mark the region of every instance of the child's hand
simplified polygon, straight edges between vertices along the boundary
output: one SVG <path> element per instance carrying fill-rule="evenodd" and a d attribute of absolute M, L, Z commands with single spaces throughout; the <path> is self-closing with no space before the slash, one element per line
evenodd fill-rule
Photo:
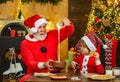
<path fill-rule="evenodd" d="M 98 60 L 99 58 L 99 53 L 95 52 L 94 55 L 95 59 Z"/>
<path fill-rule="evenodd" d="M 76 70 L 76 66 L 79 64 L 77 62 L 73 61 L 72 60 L 71 64 L 74 70 L 75 68 Z"/>

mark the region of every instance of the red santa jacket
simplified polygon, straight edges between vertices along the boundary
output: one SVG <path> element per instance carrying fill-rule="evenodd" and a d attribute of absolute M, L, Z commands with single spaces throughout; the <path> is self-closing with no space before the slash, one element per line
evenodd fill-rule
<path fill-rule="evenodd" d="M 73 61 L 75 61 L 79 64 L 80 68 L 80 72 L 84 73 L 88 72 L 86 73 L 94 73 L 103 74 L 104 73 L 104 69 L 101 63 L 98 65 L 96 63 L 95 57 L 93 56 L 86 56 L 81 54 L 77 56 Z"/>
<path fill-rule="evenodd" d="M 56 30 L 52 30 L 47 33 L 47 38 L 43 41 L 32 41 L 26 40 L 26 39 L 21 42 L 21 46 L 20 46 L 22 58 L 23 61 L 27 67 L 27 73 L 42 72 L 46 72 L 50 70 L 44 69 L 39 69 L 38 67 L 38 63 L 41 62 L 45 62 L 49 60 L 50 59 L 57 60 L 57 56 L 58 42 L 58 31 Z M 60 42 L 62 41 L 71 35 L 74 31 L 74 26 L 72 23 L 70 26 L 66 26 L 66 27 L 61 29 L 60 32 Z M 42 51 L 46 50 L 46 52 L 44 52 Z"/>

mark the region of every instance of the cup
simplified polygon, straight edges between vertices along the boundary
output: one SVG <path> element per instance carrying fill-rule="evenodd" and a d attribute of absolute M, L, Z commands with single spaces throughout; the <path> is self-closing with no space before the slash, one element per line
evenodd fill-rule
<path fill-rule="evenodd" d="M 113 68 L 113 75 L 118 76 L 120 76 L 120 67 L 117 67 Z"/>
<path fill-rule="evenodd" d="M 21 31 L 21 36 L 25 36 L 26 34 L 26 32 L 25 31 Z"/>
<path fill-rule="evenodd" d="M 112 69 L 107 69 L 106 68 L 105 73 L 109 75 L 113 75 L 113 73 Z"/>
<path fill-rule="evenodd" d="M 17 36 L 19 37 L 23 36 L 21 34 L 21 31 L 17 31 Z"/>
<path fill-rule="evenodd" d="M 15 37 L 16 35 L 16 30 L 12 29 L 10 31 L 10 35 L 11 37 Z"/>

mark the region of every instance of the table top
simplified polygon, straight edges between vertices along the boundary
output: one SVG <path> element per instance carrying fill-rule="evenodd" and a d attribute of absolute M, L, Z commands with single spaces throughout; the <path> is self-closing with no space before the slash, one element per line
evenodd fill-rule
<path fill-rule="evenodd" d="M 26 80 L 25 82 L 100 82 L 97 80 L 93 80 L 89 79 L 84 76 L 80 76 L 79 74 L 75 75 L 77 74 L 71 75 L 72 74 L 67 74 L 68 78 L 69 79 L 59 80 L 61 79 L 57 80 L 54 80 L 49 77 L 37 77 L 33 75 Z M 120 82 L 120 77 L 118 78 L 108 80 L 104 80 L 101 82 Z M 78 77 L 79 79 L 80 80 L 76 80 L 74 79 L 74 80 L 70 78 L 74 78 L 74 77 Z"/>

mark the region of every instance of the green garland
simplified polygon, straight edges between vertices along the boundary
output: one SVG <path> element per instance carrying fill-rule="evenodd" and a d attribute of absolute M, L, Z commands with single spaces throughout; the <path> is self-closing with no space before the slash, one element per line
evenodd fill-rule
<path fill-rule="evenodd" d="M 29 3 L 33 1 L 35 1 L 36 2 L 44 5 L 48 3 L 55 5 L 59 4 L 58 3 L 62 1 L 63 0 L 21 0 L 22 3 Z M 0 0 L 0 3 L 6 3 L 8 1 L 14 1 L 12 0 Z"/>
<path fill-rule="evenodd" d="M 0 4 L 5 3 L 8 1 L 14 1 L 12 0 L 0 0 Z"/>

